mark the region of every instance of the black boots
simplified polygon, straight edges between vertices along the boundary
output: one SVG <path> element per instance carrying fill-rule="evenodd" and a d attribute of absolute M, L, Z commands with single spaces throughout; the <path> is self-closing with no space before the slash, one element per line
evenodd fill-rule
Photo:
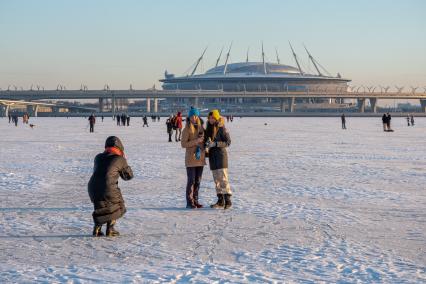
<path fill-rule="evenodd" d="M 117 221 L 113 220 L 107 223 L 106 236 L 111 237 L 115 236 L 119 236 L 119 232 L 114 229 L 114 226 L 116 222 Z M 102 231 L 102 225 L 96 224 L 94 226 L 93 232 L 93 236 L 95 237 L 99 237 L 104 236 L 104 235 Z"/>
<path fill-rule="evenodd" d="M 209 207 L 216 209 L 228 209 L 232 207 L 231 196 L 230 194 L 217 194 L 218 200 L 216 204 L 213 204 Z"/>
<path fill-rule="evenodd" d="M 119 236 L 119 232 L 114 229 L 114 226 L 116 222 L 117 221 L 113 220 L 107 223 L 107 225 L 106 236 L 111 237 L 115 236 Z"/>
<path fill-rule="evenodd" d="M 225 196 L 221 194 L 217 194 L 218 200 L 216 204 L 214 204 L 210 205 L 210 207 L 215 209 L 224 208 L 225 204 L 224 197 Z"/>
<path fill-rule="evenodd" d="M 93 234 L 91 234 L 95 237 L 99 237 L 104 236 L 103 232 L 102 231 L 102 225 L 96 224 L 94 225 Z"/>
<path fill-rule="evenodd" d="M 225 204 L 224 209 L 228 209 L 232 207 L 231 196 L 230 194 L 225 194 Z"/>

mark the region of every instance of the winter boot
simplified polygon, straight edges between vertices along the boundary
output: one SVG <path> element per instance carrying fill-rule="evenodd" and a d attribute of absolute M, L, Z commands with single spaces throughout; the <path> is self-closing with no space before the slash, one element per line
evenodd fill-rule
<path fill-rule="evenodd" d="M 118 231 L 115 230 L 114 225 L 117 223 L 115 222 L 117 221 L 113 220 L 107 223 L 106 236 L 111 237 L 118 236 L 120 235 Z"/>
<path fill-rule="evenodd" d="M 228 209 L 232 207 L 231 196 L 230 194 L 225 194 L 225 204 L 224 209 Z"/>
<path fill-rule="evenodd" d="M 104 235 L 102 231 L 102 225 L 96 224 L 95 223 L 92 235 L 95 237 L 105 236 Z"/>
<path fill-rule="evenodd" d="M 194 204 L 188 203 L 186 207 L 188 209 L 195 209 L 198 207 Z"/>
<path fill-rule="evenodd" d="M 196 208 L 203 208 L 203 205 L 200 204 L 198 200 L 199 184 L 196 184 L 195 186 L 193 195 L 194 199 L 194 204 Z"/>
<path fill-rule="evenodd" d="M 218 200 L 216 204 L 213 204 L 209 206 L 212 208 L 217 209 L 224 208 L 225 204 L 224 199 L 224 195 L 222 194 L 217 194 Z"/>

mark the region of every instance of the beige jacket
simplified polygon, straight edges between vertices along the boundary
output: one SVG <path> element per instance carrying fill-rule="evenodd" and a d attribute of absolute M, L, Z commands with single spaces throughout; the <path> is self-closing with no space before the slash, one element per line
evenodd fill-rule
<path fill-rule="evenodd" d="M 195 154 L 197 146 L 197 139 L 204 136 L 204 130 L 201 124 L 199 118 L 196 125 L 195 125 L 188 121 L 182 133 L 181 142 L 181 146 L 186 149 L 185 158 L 185 167 L 195 167 L 202 166 L 206 165 L 205 158 L 205 151 L 203 143 L 200 145 L 201 149 L 201 157 L 198 161 Z"/>

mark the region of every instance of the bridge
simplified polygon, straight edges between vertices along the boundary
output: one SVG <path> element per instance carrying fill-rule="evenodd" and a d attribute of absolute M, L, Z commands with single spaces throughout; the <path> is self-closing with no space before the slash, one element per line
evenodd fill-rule
<path fill-rule="evenodd" d="M 155 101 L 153 114 L 158 112 L 159 99 L 180 99 L 182 98 L 193 99 L 193 105 L 197 106 L 200 98 L 230 99 L 232 98 L 239 99 L 243 98 L 276 99 L 280 100 L 280 108 L 283 113 L 287 109 L 291 112 L 295 112 L 295 100 L 315 98 L 322 99 L 353 99 L 357 100 L 358 112 L 364 112 L 367 100 L 369 101 L 372 113 L 377 111 L 377 101 L 383 99 L 416 99 L 420 100 L 421 108 L 422 112 L 426 112 L 426 92 L 420 93 L 413 89 L 412 92 L 402 92 L 401 88 L 397 92 L 379 91 L 381 92 L 370 91 L 357 92 L 349 91 L 345 88 L 333 90 L 324 90 L 288 91 L 236 91 L 210 90 L 131 90 L 112 90 L 108 89 L 100 90 L 0 90 L 0 111 L 3 115 L 7 115 L 11 100 L 15 104 L 19 104 L 20 100 L 24 104 L 28 104 L 29 110 L 33 116 L 37 116 L 37 109 L 39 105 L 44 105 L 43 100 L 77 100 L 96 99 L 99 103 L 99 113 L 105 112 L 104 101 L 109 98 L 112 102 L 112 111 L 115 112 L 117 99 L 146 99 L 146 109 L 147 113 L 151 113 L 151 100 Z"/>

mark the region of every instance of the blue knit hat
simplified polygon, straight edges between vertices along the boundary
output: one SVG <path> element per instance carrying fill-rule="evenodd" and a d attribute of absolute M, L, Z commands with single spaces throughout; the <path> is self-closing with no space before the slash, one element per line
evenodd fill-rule
<path fill-rule="evenodd" d="M 195 115 L 196 116 L 198 117 L 200 114 L 199 110 L 198 109 L 191 106 L 191 110 L 190 108 L 188 115 L 189 118 Z"/>

